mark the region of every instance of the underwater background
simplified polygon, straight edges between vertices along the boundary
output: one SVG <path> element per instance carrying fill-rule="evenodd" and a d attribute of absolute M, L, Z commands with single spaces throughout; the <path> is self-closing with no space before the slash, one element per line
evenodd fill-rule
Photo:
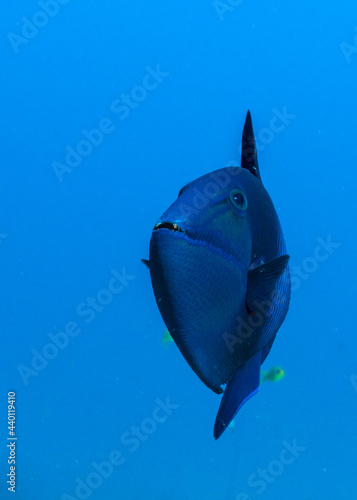
<path fill-rule="evenodd" d="M 357 349 L 354 263 L 356 251 L 356 145 L 357 3 L 299 2 L 239 0 L 180 2 L 110 2 L 62 0 L 3 2 L 2 6 L 0 47 L 2 59 L 1 90 L 1 180 L 0 184 L 1 352 L 0 415 L 1 430 L 0 499 L 39 500 L 117 500 L 121 499 L 190 500 L 356 500 Z M 139 259 L 147 258 L 152 227 L 186 183 L 217 168 L 240 164 L 241 133 L 247 109 L 252 113 L 262 179 L 278 211 L 289 253 L 293 287 L 290 310 L 263 368 L 282 367 L 286 376 L 277 382 L 267 381 L 239 413 L 233 426 L 217 442 L 213 438 L 213 425 L 220 399 L 195 376 L 173 343 L 162 344 L 165 328 L 154 299 L 149 273 Z M 16 393 L 16 497 L 9 490 L 8 392 Z"/>

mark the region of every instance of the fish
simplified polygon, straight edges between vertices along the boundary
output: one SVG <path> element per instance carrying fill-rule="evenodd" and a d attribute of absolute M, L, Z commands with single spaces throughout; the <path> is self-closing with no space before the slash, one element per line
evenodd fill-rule
<path fill-rule="evenodd" d="M 189 365 L 205 385 L 215 393 L 223 394 L 214 425 L 213 434 L 215 439 L 219 438 L 244 404 L 258 391 L 260 382 L 260 368 L 268 354 L 288 311 L 291 286 L 287 252 L 282 230 L 274 205 L 261 180 L 251 114 L 248 110 L 242 135 L 241 165 L 222 168 L 204 175 L 184 186 L 179 192 L 177 198 L 156 222 L 150 238 L 149 259 L 142 261 L 149 267 L 152 286 L 157 305 L 168 331 Z"/>
<path fill-rule="evenodd" d="M 262 378 L 261 382 L 272 381 L 270 382 L 275 382 L 279 381 L 283 378 L 285 377 L 285 371 L 280 367 L 276 366 L 267 371 L 262 371 Z"/>

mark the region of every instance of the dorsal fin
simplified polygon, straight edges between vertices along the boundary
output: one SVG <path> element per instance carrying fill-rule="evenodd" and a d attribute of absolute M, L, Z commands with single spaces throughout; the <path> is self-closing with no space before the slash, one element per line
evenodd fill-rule
<path fill-rule="evenodd" d="M 251 115 L 249 110 L 248 110 L 243 130 L 242 137 L 241 167 L 246 169 L 250 171 L 256 177 L 261 180 L 257 157 L 257 153 L 255 140 L 253 128 Z"/>

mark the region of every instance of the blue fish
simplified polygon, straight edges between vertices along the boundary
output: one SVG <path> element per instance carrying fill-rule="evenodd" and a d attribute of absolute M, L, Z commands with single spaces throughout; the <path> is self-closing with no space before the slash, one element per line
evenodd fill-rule
<path fill-rule="evenodd" d="M 251 116 L 248 110 L 242 136 L 241 166 L 220 169 L 203 176 L 183 187 L 176 200 L 155 224 L 150 241 L 149 261 L 144 261 L 149 268 L 154 293 L 158 307 L 170 334 L 188 363 L 204 384 L 217 394 L 224 392 L 214 426 L 214 438 L 218 439 L 245 402 L 258 391 L 260 380 L 260 367 L 269 353 L 277 333 L 287 313 L 290 297 L 290 278 L 286 248 L 279 220 L 272 201 L 261 181 Z"/>

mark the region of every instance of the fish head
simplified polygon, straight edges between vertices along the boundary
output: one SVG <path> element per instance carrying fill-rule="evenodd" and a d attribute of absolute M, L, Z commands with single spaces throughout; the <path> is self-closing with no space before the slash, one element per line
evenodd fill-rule
<path fill-rule="evenodd" d="M 231 167 L 207 174 L 183 187 L 180 192 L 178 198 L 160 218 L 155 225 L 153 232 L 154 237 L 156 231 L 159 238 L 163 234 L 161 230 L 171 231 L 177 239 L 189 239 L 192 244 L 203 245 L 209 250 L 219 249 L 232 257 L 245 255 L 249 246 L 250 232 L 249 225 L 246 217 L 248 208 L 248 195 L 243 182 L 246 172 L 239 168 Z M 221 177 L 221 185 L 227 176 L 226 185 L 220 186 L 213 179 Z M 241 182 L 237 182 L 236 176 L 241 177 Z"/>
<path fill-rule="evenodd" d="M 260 224 L 254 225 L 258 216 L 264 220 L 269 207 L 270 199 L 261 181 L 247 170 L 239 167 L 227 167 L 203 176 L 182 188 L 176 201 L 167 209 L 154 226 L 150 243 L 150 270 L 153 289 L 160 312 L 172 337 L 191 366 L 206 384 L 216 392 L 220 392 L 219 385 L 225 382 L 226 374 L 231 372 L 235 362 L 230 358 L 223 334 L 230 330 L 237 316 L 246 313 L 245 302 L 247 283 L 247 274 L 252 264 L 252 255 L 260 255 L 262 250 L 258 249 Z"/>

